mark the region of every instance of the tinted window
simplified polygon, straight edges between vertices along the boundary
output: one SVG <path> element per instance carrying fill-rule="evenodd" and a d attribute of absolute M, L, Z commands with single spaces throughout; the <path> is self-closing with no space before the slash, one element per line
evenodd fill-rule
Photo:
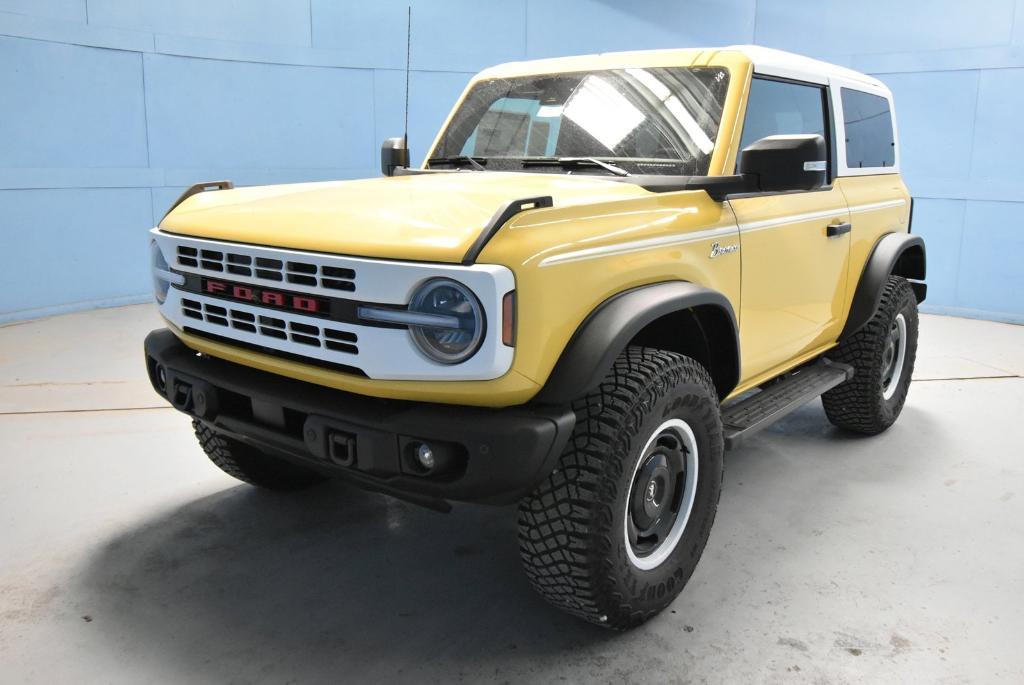
<path fill-rule="evenodd" d="M 825 115 L 823 101 L 823 89 L 819 87 L 756 78 L 752 81 L 740 146 L 741 150 L 760 139 L 771 135 L 816 134 L 825 136 Z"/>
<path fill-rule="evenodd" d="M 841 87 L 841 96 L 845 129 L 847 167 L 852 168 L 881 167 L 892 167 L 895 163 L 895 151 L 891 113 L 888 100 L 883 97 Z"/>
<path fill-rule="evenodd" d="M 460 106 L 432 154 L 434 158 L 463 155 L 486 157 L 488 170 L 564 173 L 565 168 L 523 165 L 523 159 L 543 157 L 593 157 L 606 160 L 633 173 L 691 175 L 706 174 L 716 140 L 729 80 L 728 70 L 717 67 L 686 68 L 634 68 L 538 75 L 483 81 L 474 86 Z"/>

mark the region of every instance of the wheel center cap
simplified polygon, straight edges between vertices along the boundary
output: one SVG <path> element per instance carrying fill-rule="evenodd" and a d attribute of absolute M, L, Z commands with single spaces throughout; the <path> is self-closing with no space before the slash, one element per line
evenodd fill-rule
<path fill-rule="evenodd" d="M 648 484 L 645 495 L 645 499 L 649 502 L 653 502 L 655 498 L 657 491 L 657 487 L 655 481 L 651 480 Z"/>

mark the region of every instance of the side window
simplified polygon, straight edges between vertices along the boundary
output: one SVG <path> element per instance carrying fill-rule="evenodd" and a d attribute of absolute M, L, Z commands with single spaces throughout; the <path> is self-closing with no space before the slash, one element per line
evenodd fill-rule
<path fill-rule="evenodd" d="M 866 168 L 893 167 L 895 163 L 895 145 L 889 101 L 883 97 L 845 88 L 840 88 L 843 111 L 847 164 L 848 168 Z"/>
<path fill-rule="evenodd" d="M 772 80 L 756 77 L 752 80 L 740 145 L 741 150 L 765 136 L 785 134 L 818 134 L 826 137 L 826 119 L 824 105 L 824 89 L 820 87 Z"/>

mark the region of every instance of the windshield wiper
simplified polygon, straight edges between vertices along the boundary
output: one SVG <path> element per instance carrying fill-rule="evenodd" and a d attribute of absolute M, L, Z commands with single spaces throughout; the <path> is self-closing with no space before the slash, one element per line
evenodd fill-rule
<path fill-rule="evenodd" d="M 533 158 L 524 158 L 522 161 L 523 166 L 549 166 L 556 165 L 564 167 L 595 166 L 599 167 L 617 176 L 630 176 L 629 172 L 617 166 L 593 157 L 537 157 Z"/>
<path fill-rule="evenodd" d="M 488 159 L 484 157 L 460 156 L 451 156 L 447 157 L 438 157 L 427 159 L 428 166 L 432 166 L 435 164 L 449 164 L 456 166 L 470 165 L 475 169 L 481 171 L 486 171 L 484 166 Z"/>

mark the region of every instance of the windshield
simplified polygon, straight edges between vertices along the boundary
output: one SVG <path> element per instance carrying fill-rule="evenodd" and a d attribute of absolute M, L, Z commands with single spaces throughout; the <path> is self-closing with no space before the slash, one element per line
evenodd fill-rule
<path fill-rule="evenodd" d="M 688 68 L 635 68 L 538 75 L 483 81 L 473 87 L 453 117 L 427 164 L 434 167 L 461 162 L 462 168 L 476 168 L 485 163 L 488 170 L 522 170 L 561 173 L 611 173 L 604 162 L 632 174 L 706 175 L 718 130 L 729 79 L 727 69 L 720 67 Z"/>

